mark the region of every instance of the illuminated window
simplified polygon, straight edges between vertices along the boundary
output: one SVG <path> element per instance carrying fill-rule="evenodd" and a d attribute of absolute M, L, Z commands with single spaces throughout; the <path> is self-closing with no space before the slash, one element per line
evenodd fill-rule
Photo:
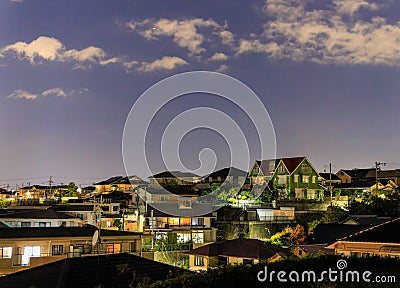
<path fill-rule="evenodd" d="M 204 266 L 204 257 L 200 256 L 194 256 L 194 265 L 197 266 Z"/>
<path fill-rule="evenodd" d="M 12 254 L 12 247 L 0 247 L 0 258 L 11 258 Z"/>
<path fill-rule="evenodd" d="M 204 243 L 204 233 L 199 231 L 193 231 L 192 233 L 192 237 L 193 243 L 200 244 L 200 243 Z"/>
<path fill-rule="evenodd" d="M 40 257 L 41 255 L 41 247 L 39 246 L 25 246 L 24 249 L 24 253 L 22 256 L 21 266 L 22 265 L 29 265 L 30 256 L 31 257 Z"/>
<path fill-rule="evenodd" d="M 107 243 L 106 250 L 107 254 L 116 254 L 121 252 L 121 244 L 119 243 L 109 243 L 108 245 Z"/>
<path fill-rule="evenodd" d="M 299 175 L 294 175 L 294 182 L 297 183 L 298 183 L 299 179 Z"/>
<path fill-rule="evenodd" d="M 187 233 L 177 233 L 177 242 L 180 243 L 186 243 L 190 241 L 191 241 L 191 233 L 189 232 L 185 232 Z"/>
<path fill-rule="evenodd" d="M 191 224 L 191 218 L 180 218 L 180 225 L 185 226 L 183 225 L 187 225 L 190 226 Z"/>
<path fill-rule="evenodd" d="M 302 183 L 309 183 L 309 176 L 307 175 L 302 175 Z"/>

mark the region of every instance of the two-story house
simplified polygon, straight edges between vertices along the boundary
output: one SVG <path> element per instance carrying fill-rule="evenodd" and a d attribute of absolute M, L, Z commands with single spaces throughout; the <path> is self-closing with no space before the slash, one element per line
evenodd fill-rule
<path fill-rule="evenodd" d="M 260 185 L 267 181 L 269 189 L 277 194 L 280 199 L 288 199 L 292 198 L 299 199 L 312 199 L 323 200 L 324 192 L 322 187 L 318 183 L 319 174 L 307 157 L 295 157 L 291 158 L 283 158 L 279 159 L 258 161 L 254 164 L 253 168 L 249 174 L 249 176 L 253 185 Z"/>

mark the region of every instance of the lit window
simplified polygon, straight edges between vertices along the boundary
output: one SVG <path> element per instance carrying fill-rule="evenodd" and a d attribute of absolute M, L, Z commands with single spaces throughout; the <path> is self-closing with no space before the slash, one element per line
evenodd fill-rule
<path fill-rule="evenodd" d="M 192 237 L 193 243 L 200 244 L 200 243 L 204 243 L 204 233 L 199 231 L 193 231 L 192 233 Z"/>
<path fill-rule="evenodd" d="M 11 258 L 12 254 L 12 247 L 0 247 L 0 258 Z"/>
<path fill-rule="evenodd" d="M 302 175 L 302 183 L 309 183 L 309 176 L 307 175 Z"/>
<path fill-rule="evenodd" d="M 204 257 L 200 256 L 194 256 L 194 265 L 197 266 L 204 266 Z"/>
<path fill-rule="evenodd" d="M 31 257 L 40 257 L 41 255 L 41 247 L 39 246 L 25 246 L 24 249 L 24 253 L 22 256 L 21 266 L 22 265 L 29 265 L 30 256 Z"/>
<path fill-rule="evenodd" d="M 297 183 L 298 183 L 299 179 L 299 175 L 294 175 L 294 182 Z"/>
<path fill-rule="evenodd" d="M 120 253 L 121 251 L 121 244 L 119 243 L 109 243 L 111 244 L 107 244 L 106 249 L 107 253 L 109 254 L 113 254 Z"/>

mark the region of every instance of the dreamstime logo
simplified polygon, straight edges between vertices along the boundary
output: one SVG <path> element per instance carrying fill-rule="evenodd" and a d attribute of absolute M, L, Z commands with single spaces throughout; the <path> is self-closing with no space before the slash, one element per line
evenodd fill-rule
<path fill-rule="evenodd" d="M 192 175 L 204 170 L 205 166 L 210 167 L 210 163 L 204 163 L 204 155 L 211 152 L 215 157 L 219 156 L 207 146 L 198 155 L 201 166 L 194 170 L 188 169 L 181 160 L 179 148 L 184 137 L 189 133 L 197 129 L 207 129 L 213 131 L 222 137 L 229 146 L 230 158 L 230 167 L 245 167 L 242 177 L 237 177 L 238 170 L 230 169 L 229 173 L 219 188 L 206 195 L 197 197 L 196 199 L 190 198 L 196 204 L 191 206 L 192 209 L 177 209 L 177 205 L 168 205 L 151 200 L 151 189 L 138 189 L 139 196 L 150 205 L 163 212 L 179 216 L 191 216 L 207 214 L 218 209 L 214 205 L 215 199 L 219 199 L 220 193 L 227 190 L 238 194 L 244 182 L 253 160 L 275 159 L 276 153 L 276 142 L 274 129 L 268 113 L 264 105 L 256 94 L 247 86 L 237 79 L 220 73 L 204 71 L 195 71 L 175 75 L 162 80 L 152 86 L 143 93 L 134 104 L 126 120 L 122 142 L 122 152 L 126 175 L 136 175 L 138 170 L 143 171 L 148 175 L 155 174 L 147 158 L 147 154 L 155 151 L 149 151 L 149 144 L 146 140 L 150 126 L 162 108 L 176 99 L 194 93 L 204 93 L 230 102 L 238 107 L 251 122 L 256 131 L 260 148 L 258 155 L 251 154 L 248 141 L 240 123 L 224 111 L 211 107 L 202 106 L 189 109 L 175 116 L 166 126 L 163 132 L 160 145 L 163 164 L 171 173 L 175 173 L 174 177 L 183 182 L 188 181 L 185 175 Z M 251 191 L 251 196 L 258 197 L 265 188 L 266 183 L 262 183 Z M 208 174 L 214 171 L 215 165 L 211 165 Z M 162 193 L 172 194 L 160 186 L 158 189 L 163 189 Z M 184 172 L 179 174 L 172 172 L 178 170 Z M 237 181 L 231 181 L 236 177 Z"/>
<path fill-rule="evenodd" d="M 305 282 L 322 282 L 327 280 L 331 282 L 350 283 L 368 282 L 377 283 L 396 283 L 396 276 L 389 276 L 379 275 L 372 277 L 372 272 L 368 271 L 361 272 L 348 270 L 349 271 L 344 271 L 347 267 L 347 261 L 343 259 L 339 259 L 336 264 L 336 268 L 329 268 L 328 270 L 324 270 L 318 273 L 314 271 L 304 271 L 300 272 L 296 271 L 269 271 L 266 265 L 263 270 L 262 270 L 257 273 L 257 277 L 258 281 L 263 282 L 267 281 L 272 282 L 276 281 L 281 282 L 290 282 L 294 283 Z"/>

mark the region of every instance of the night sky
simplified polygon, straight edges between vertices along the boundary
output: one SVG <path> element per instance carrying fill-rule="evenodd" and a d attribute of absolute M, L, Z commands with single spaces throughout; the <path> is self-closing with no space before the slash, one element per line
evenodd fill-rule
<path fill-rule="evenodd" d="M 132 106 L 143 92 L 158 81 L 181 72 L 201 70 L 225 73 L 245 83 L 258 95 L 268 111 L 275 129 L 278 157 L 307 156 L 320 172 L 331 162 L 335 173 L 339 168 L 370 167 L 377 161 L 390 163 L 386 168 L 400 168 L 400 94 L 400 1 L 338 0 L 325 1 L 299 0 L 233 1 L 221 0 L 189 1 L 100 1 L 0 0 L 0 180 L 0 184 L 21 182 L 42 183 L 52 174 L 56 183 L 72 181 L 87 185 L 98 179 L 125 174 L 122 153 L 122 135 L 126 119 Z M 167 122 L 181 112 L 196 106 L 215 107 L 230 115 L 243 128 L 251 146 L 257 148 L 251 122 L 238 108 L 211 95 L 196 93 L 167 104 L 153 124 L 147 153 L 154 173 L 165 169 L 160 160 L 160 137 Z M 199 129 L 185 136 L 181 146 L 182 160 L 189 170 L 199 168 L 198 154 L 205 147 L 211 147 L 218 156 L 216 169 L 229 165 L 229 143 L 211 130 Z M 136 175 L 147 177 L 143 164 L 138 162 Z"/>

